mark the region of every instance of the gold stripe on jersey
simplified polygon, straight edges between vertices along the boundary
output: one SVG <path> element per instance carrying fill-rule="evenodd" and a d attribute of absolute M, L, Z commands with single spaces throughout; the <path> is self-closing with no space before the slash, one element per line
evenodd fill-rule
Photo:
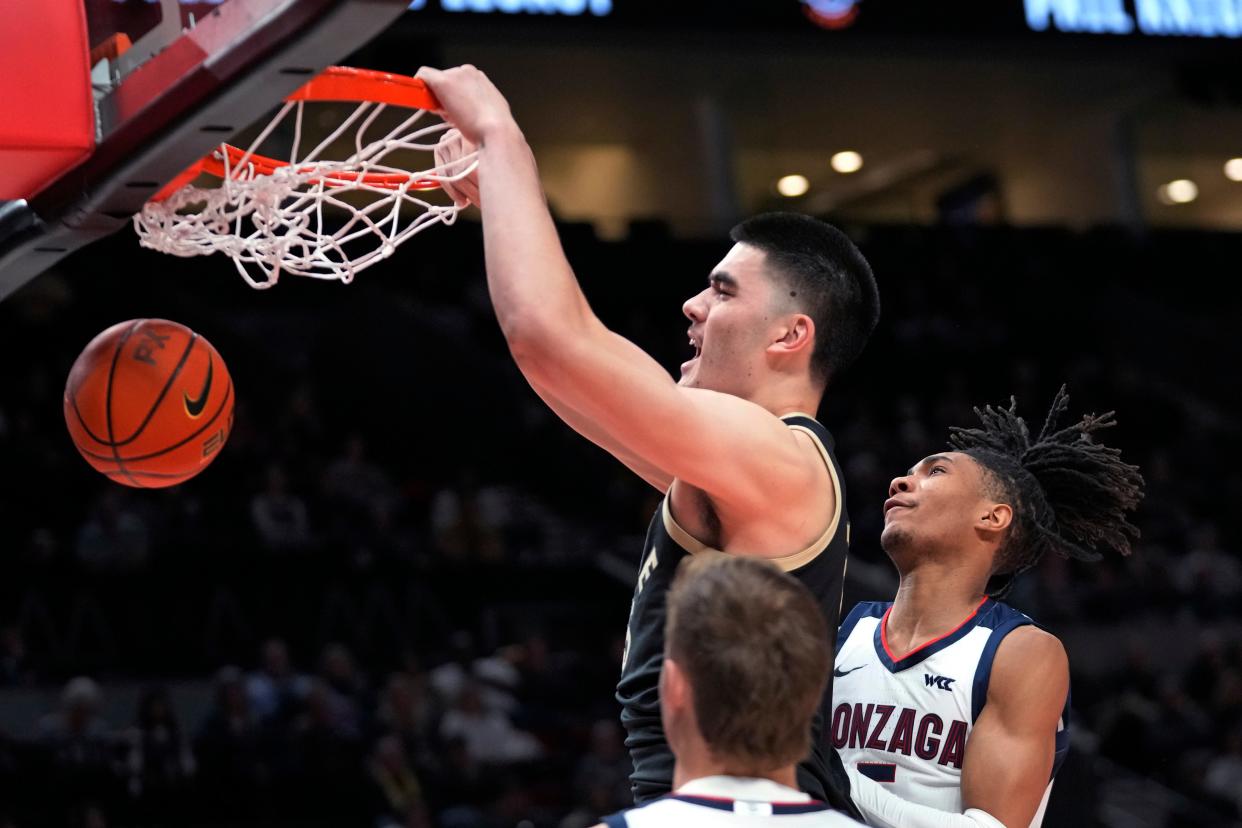
<path fill-rule="evenodd" d="M 790 431 L 799 431 L 809 435 L 829 472 L 834 492 L 835 507 L 830 523 L 820 537 L 799 552 L 784 556 L 767 558 L 787 572 L 795 570 L 809 563 L 825 550 L 838 528 L 843 510 L 844 500 L 836 469 L 819 437 L 809 428 L 799 425 L 789 425 Z M 677 523 L 671 512 L 670 497 L 666 495 L 662 503 L 662 515 L 664 526 L 669 535 L 683 550 L 692 555 L 705 551 L 717 551 L 695 538 Z M 802 416 L 812 419 L 809 415 L 791 414 L 786 416 Z"/>

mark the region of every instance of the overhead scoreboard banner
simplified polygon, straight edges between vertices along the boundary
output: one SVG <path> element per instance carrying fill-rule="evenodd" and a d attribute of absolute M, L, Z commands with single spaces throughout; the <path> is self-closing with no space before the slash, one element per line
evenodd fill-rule
<path fill-rule="evenodd" d="M 674 29 L 767 33 L 827 31 L 892 35 L 1020 35 L 1033 38 L 1078 35 L 1114 38 L 1187 38 L 1242 39 L 1242 0 L 951 0 L 947 2 L 898 0 L 675 0 L 666 3 L 649 0 L 411 0 L 410 11 L 433 19 L 485 15 L 501 18 L 570 18 L 615 28 Z"/>

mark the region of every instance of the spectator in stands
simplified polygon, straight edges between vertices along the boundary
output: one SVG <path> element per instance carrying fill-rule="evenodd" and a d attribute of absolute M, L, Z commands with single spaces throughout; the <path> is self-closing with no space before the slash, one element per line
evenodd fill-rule
<path fill-rule="evenodd" d="M 321 679 L 312 681 L 300 713 L 291 724 L 288 734 L 286 765 L 296 780 L 295 786 L 305 791 L 303 798 L 327 806 L 338 805 L 343 793 L 351 793 L 353 787 L 350 783 L 358 774 L 363 754 L 363 746 L 355 712 L 341 703 L 341 697 Z"/>
<path fill-rule="evenodd" d="M 27 662 L 25 643 L 20 630 L 15 626 L 6 626 L 0 629 L 0 687 L 27 683 L 33 678 Z"/>
<path fill-rule="evenodd" d="M 313 544 L 306 504 L 300 497 L 289 491 L 287 477 L 282 467 L 274 464 L 268 467 L 265 488 L 251 498 L 250 513 L 255 529 L 263 545 L 270 551 L 278 554 L 304 551 Z"/>
<path fill-rule="evenodd" d="M 214 702 L 195 740 L 195 749 L 204 790 L 216 813 L 222 817 L 249 813 L 260 796 L 263 787 L 271 777 L 270 758 L 267 754 L 264 735 L 249 706 L 242 674 L 236 667 L 227 666 L 216 675 Z"/>
<path fill-rule="evenodd" d="M 366 724 L 366 719 L 373 710 L 371 694 L 366 678 L 358 668 L 350 650 L 338 641 L 325 646 L 321 661 L 320 679 L 329 695 L 336 715 L 344 726 L 355 732 L 361 732 Z"/>
<path fill-rule="evenodd" d="M 503 560 L 505 552 L 500 527 L 499 514 L 486 508 L 479 489 L 470 475 L 463 475 L 457 485 L 437 491 L 432 500 L 431 522 L 436 553 L 443 559 L 461 564 L 479 561 L 494 563 Z"/>
<path fill-rule="evenodd" d="M 60 710 L 43 718 L 39 725 L 39 744 L 50 762 L 52 772 L 51 785 L 58 793 L 60 805 L 71 807 L 77 802 L 115 799 L 119 792 L 115 770 L 118 758 L 117 744 L 112 730 L 99 713 L 101 692 L 96 682 L 81 675 L 69 681 L 62 692 Z"/>
<path fill-rule="evenodd" d="M 332 501 L 348 503 L 364 512 L 373 504 L 379 502 L 387 503 L 396 495 L 395 489 L 388 474 L 368 457 L 366 440 L 360 433 L 356 432 L 349 435 L 345 443 L 343 453 L 331 462 L 325 471 L 322 486 L 324 494 Z"/>
<path fill-rule="evenodd" d="M 502 654 L 489 656 L 477 656 L 473 638 L 467 630 L 456 630 L 449 636 L 450 659 L 432 669 L 429 675 L 430 684 L 445 705 L 450 705 L 458 698 L 463 687 L 472 680 L 476 682 L 484 707 L 510 714 L 517 708 L 518 703 L 512 691 L 520 680 L 520 676 L 514 664 Z"/>
<path fill-rule="evenodd" d="M 476 761 L 486 764 L 507 764 L 535 759 L 543 753 L 540 745 L 531 735 L 515 728 L 507 716 L 498 710 L 488 710 L 484 705 L 478 684 L 472 679 L 462 684 L 455 704 L 445 715 L 441 725 L 441 735 L 445 740 L 462 739 L 470 756 Z"/>
<path fill-rule="evenodd" d="M 633 803 L 629 780 L 632 764 L 624 747 L 624 736 L 615 718 L 596 720 L 591 726 L 589 751 L 578 760 L 573 773 L 573 793 L 577 808 L 561 822 L 560 828 L 584 828 L 597 823 L 600 815 L 619 810 Z"/>
<path fill-rule="evenodd" d="M 270 638 L 262 645 L 260 667 L 247 678 L 246 690 L 251 711 L 261 721 L 275 720 L 279 722 L 286 722 L 293 716 L 309 689 L 309 678 L 296 672 L 293 668 L 285 641 L 280 638 Z"/>
<path fill-rule="evenodd" d="M 496 788 L 496 774 L 473 757 L 464 738 L 455 737 L 444 741 L 441 766 L 428 779 L 427 796 L 437 813 L 437 822 L 443 825 L 456 824 L 474 824 L 479 818 L 478 807 L 487 802 L 494 796 Z M 453 818 L 445 818 L 445 812 L 452 812 Z"/>
<path fill-rule="evenodd" d="M 1236 725 L 1225 733 L 1221 740 L 1223 751 L 1209 762 L 1204 779 L 1204 786 L 1207 791 L 1233 804 L 1237 816 L 1242 817 L 1242 725 Z"/>
<path fill-rule="evenodd" d="M 188 742 L 184 737 L 167 690 L 161 686 L 152 686 L 144 689 L 140 698 L 135 726 L 128 732 L 129 752 L 127 763 L 128 790 L 141 804 L 140 810 L 146 821 L 161 822 L 175 818 L 181 811 L 178 798 L 187 791 L 187 781 L 195 773 L 196 764 Z"/>
<path fill-rule="evenodd" d="M 425 674 L 393 673 L 386 684 L 377 715 L 377 723 L 385 734 L 390 735 L 398 740 L 408 761 L 419 767 L 424 767 L 435 763 L 439 752 L 438 715 L 433 703 Z"/>
<path fill-rule="evenodd" d="M 91 515 L 78 533 L 76 551 L 78 559 L 90 569 L 122 571 L 138 568 L 145 563 L 149 552 L 149 532 L 146 522 L 132 505 L 127 494 L 119 486 L 110 486 L 99 495 L 91 511 Z"/>
<path fill-rule="evenodd" d="M 394 733 L 382 737 L 377 741 L 367 762 L 367 771 L 369 786 L 369 799 L 377 828 L 393 828 L 428 824 L 422 786 L 408 759 L 400 740 Z"/>

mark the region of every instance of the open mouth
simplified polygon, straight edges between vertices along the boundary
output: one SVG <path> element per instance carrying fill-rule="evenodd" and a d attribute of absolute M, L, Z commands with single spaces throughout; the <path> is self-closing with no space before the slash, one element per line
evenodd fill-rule
<path fill-rule="evenodd" d="M 702 352 L 701 342 L 691 335 L 689 337 L 689 344 L 693 351 L 693 355 L 681 365 L 681 369 L 684 374 L 693 363 L 698 360 Z"/>

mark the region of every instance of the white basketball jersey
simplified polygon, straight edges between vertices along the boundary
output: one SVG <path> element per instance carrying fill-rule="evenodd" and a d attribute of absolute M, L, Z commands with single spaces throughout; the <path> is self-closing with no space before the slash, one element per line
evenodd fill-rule
<path fill-rule="evenodd" d="M 994 656 L 1004 636 L 1018 627 L 1034 623 L 1029 617 L 999 602 L 986 598 L 971 616 L 951 632 L 899 658 L 888 647 L 884 628 L 892 603 L 859 603 L 839 628 L 835 661 L 831 739 L 845 765 L 883 784 L 900 798 L 952 813 L 962 813 L 960 781 L 965 748 L 974 724 L 985 704 Z M 1059 768 L 1068 746 L 1068 695 L 1057 732 L 1053 776 Z M 1040 826 L 1052 780 L 1031 826 Z"/>
<path fill-rule="evenodd" d="M 714 776 L 697 779 L 687 783 L 674 792 L 637 807 L 605 817 L 602 821 L 607 828 L 757 828 L 858 828 L 861 824 L 834 810 L 825 803 L 811 799 L 807 794 L 766 779 Z"/>

